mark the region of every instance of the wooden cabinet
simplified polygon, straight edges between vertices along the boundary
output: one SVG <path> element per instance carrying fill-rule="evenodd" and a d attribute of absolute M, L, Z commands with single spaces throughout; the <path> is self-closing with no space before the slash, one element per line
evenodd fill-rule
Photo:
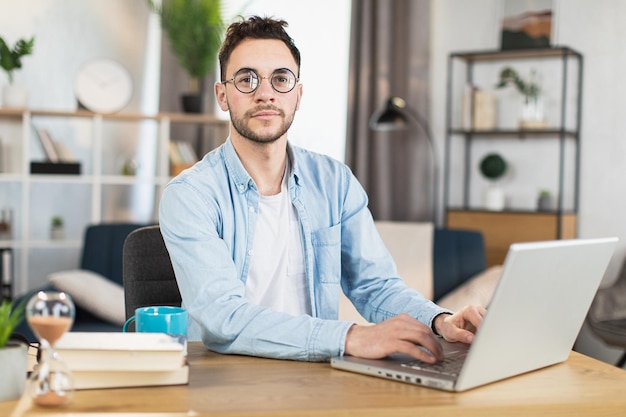
<path fill-rule="evenodd" d="M 582 90 L 583 56 L 569 47 L 550 48 L 508 51 L 457 52 L 449 55 L 448 70 L 444 175 L 445 226 L 480 230 L 484 235 L 489 265 L 502 264 L 511 242 L 550 240 L 576 237 L 576 229 L 579 193 L 580 155 L 579 151 Z M 550 112 L 547 126 L 533 129 L 523 128 L 516 122 L 513 108 L 502 101 L 498 107 L 498 115 L 496 124 L 481 128 L 470 126 L 462 113 L 462 97 L 469 84 L 474 88 L 494 91 L 500 69 L 507 67 L 540 70 L 545 76 L 542 88 L 547 97 L 546 112 Z M 478 167 L 480 159 L 490 152 L 502 153 L 513 168 L 510 183 L 503 184 L 511 200 L 503 211 L 487 210 L 480 195 L 489 185 L 487 180 L 481 176 Z M 539 191 L 546 187 L 554 194 L 552 207 L 539 210 L 536 204 Z M 514 97 L 512 92 L 506 99 Z"/>
<path fill-rule="evenodd" d="M 96 114 L 85 111 L 58 111 L 22 109 L 0 109 L 0 210 L 11 213 L 12 221 L 11 234 L 0 235 L 0 248 L 10 248 L 13 255 L 13 296 L 44 284 L 50 272 L 77 268 L 84 229 L 89 224 L 104 222 L 126 222 L 149 223 L 158 221 L 158 202 L 163 188 L 171 178 L 170 153 L 170 141 L 186 138 L 170 138 L 171 126 L 175 124 L 195 125 L 204 129 L 212 129 L 215 147 L 228 136 L 228 122 L 211 116 L 167 113 L 148 115 L 134 113 Z M 45 161 L 45 154 L 37 134 L 40 129 L 47 130 L 54 141 L 72 154 L 73 158 L 80 166 L 80 174 L 59 174 L 31 173 L 31 161 Z M 51 235 L 51 221 L 56 215 L 64 220 L 63 238 L 54 240 Z"/>
<path fill-rule="evenodd" d="M 480 230 L 483 234 L 485 245 L 488 266 L 498 265 L 503 263 L 509 247 L 512 243 L 545 240 L 576 238 L 576 215 L 572 213 L 564 213 L 560 215 L 553 213 L 540 213 L 505 211 L 500 212 L 473 210 L 447 210 L 447 227 L 456 228 Z"/>

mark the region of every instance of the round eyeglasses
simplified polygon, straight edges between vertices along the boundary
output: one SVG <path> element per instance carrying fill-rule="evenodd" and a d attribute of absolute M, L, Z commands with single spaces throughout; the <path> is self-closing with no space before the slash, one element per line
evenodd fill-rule
<path fill-rule="evenodd" d="M 294 88 L 298 80 L 293 72 L 286 68 L 277 69 L 268 77 L 260 77 L 255 70 L 248 68 L 242 68 L 236 72 L 233 78 L 221 82 L 225 84 L 232 81 L 236 89 L 242 93 L 249 94 L 255 91 L 259 86 L 262 79 L 269 79 L 271 85 L 274 90 L 280 93 L 288 93 Z"/>

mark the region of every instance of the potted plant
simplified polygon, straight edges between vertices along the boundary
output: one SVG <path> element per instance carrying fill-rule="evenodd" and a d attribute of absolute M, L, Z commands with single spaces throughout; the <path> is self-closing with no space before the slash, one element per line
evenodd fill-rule
<path fill-rule="evenodd" d="M 4 299 L 0 305 L 0 367 L 2 370 L 2 374 L 0 378 L 0 401 L 15 399 L 19 398 L 22 394 L 26 380 L 27 364 L 27 356 L 28 346 L 24 343 L 11 340 L 11 336 L 17 326 L 21 323 L 24 318 L 24 314 L 25 300 L 16 305 L 12 302 Z"/>
<path fill-rule="evenodd" d="M 58 216 L 53 216 L 51 220 L 50 238 L 54 240 L 59 240 L 64 238 L 64 222 L 62 217 Z"/>
<path fill-rule="evenodd" d="M 552 195 L 550 191 L 549 190 L 543 189 L 544 190 L 540 190 L 538 197 L 537 203 L 537 207 L 538 211 L 547 211 L 551 210 L 552 206 Z"/>
<path fill-rule="evenodd" d="M 7 73 L 9 84 L 4 87 L 3 92 L 3 105 L 6 107 L 26 107 L 28 100 L 28 95 L 26 89 L 15 84 L 13 74 L 15 70 L 21 69 L 22 65 L 21 59 L 25 56 L 33 53 L 34 43 L 35 38 L 25 39 L 19 39 L 11 49 L 2 37 L 0 38 L 0 67 Z"/>
<path fill-rule="evenodd" d="M 200 91 L 200 80 L 209 74 L 215 67 L 224 29 L 221 11 L 221 0 L 163 0 L 162 5 L 158 5 L 152 0 L 148 0 L 151 10 L 159 15 L 161 24 L 170 42 L 171 47 L 180 64 L 189 75 L 188 92 L 182 96 L 183 108 L 186 112 L 194 112 L 199 113 L 203 111 L 204 94 Z"/>
<path fill-rule="evenodd" d="M 486 179 L 492 181 L 492 185 L 486 190 L 485 197 L 485 208 L 489 210 L 503 210 L 505 206 L 505 196 L 503 190 L 496 183 L 496 181 L 505 175 L 507 168 L 507 164 L 503 157 L 496 153 L 489 153 L 481 161 L 479 167 L 480 171 Z"/>
<path fill-rule="evenodd" d="M 545 128 L 547 124 L 544 118 L 543 109 L 543 105 L 540 86 L 537 80 L 537 75 L 534 69 L 531 72 L 529 80 L 525 80 L 520 76 L 516 70 L 510 67 L 505 67 L 500 73 L 499 81 L 496 85 L 496 88 L 504 88 L 511 85 L 515 87 L 524 97 L 522 116 L 519 123 L 520 129 L 539 128 Z"/>

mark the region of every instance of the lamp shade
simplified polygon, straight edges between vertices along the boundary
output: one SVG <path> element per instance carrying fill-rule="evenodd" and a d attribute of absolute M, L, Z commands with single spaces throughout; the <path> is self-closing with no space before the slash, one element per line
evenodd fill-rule
<path fill-rule="evenodd" d="M 372 130 L 384 131 L 399 130 L 404 130 L 408 128 L 410 122 L 405 110 L 406 106 L 406 102 L 401 98 L 397 97 L 388 98 L 386 105 L 381 111 L 374 113 L 370 119 L 369 125 Z"/>

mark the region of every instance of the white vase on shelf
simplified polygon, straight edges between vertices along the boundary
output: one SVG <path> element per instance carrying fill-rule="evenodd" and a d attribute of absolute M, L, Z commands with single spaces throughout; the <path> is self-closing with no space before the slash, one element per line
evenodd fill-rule
<path fill-rule="evenodd" d="M 543 98 L 540 94 L 535 95 L 525 95 L 522 110 L 522 114 L 519 123 L 519 129 L 542 129 L 547 127 L 547 123 L 545 119 L 544 111 Z"/>
<path fill-rule="evenodd" d="M 28 106 L 29 97 L 28 90 L 23 85 L 17 84 L 8 84 L 3 87 L 2 104 L 3 108 L 27 108 Z"/>
<path fill-rule="evenodd" d="M 484 203 L 485 209 L 492 211 L 500 211 L 504 210 L 505 206 L 505 194 L 502 188 L 495 185 L 492 185 L 485 190 L 484 199 Z"/>

